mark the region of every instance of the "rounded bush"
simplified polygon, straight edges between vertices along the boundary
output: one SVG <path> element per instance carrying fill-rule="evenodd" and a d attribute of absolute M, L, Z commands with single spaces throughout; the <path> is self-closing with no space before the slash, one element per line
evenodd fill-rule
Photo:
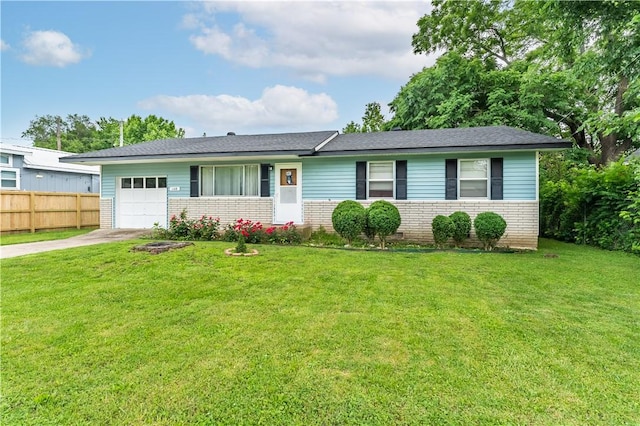
<path fill-rule="evenodd" d="M 464 242 L 470 235 L 472 223 L 470 216 L 466 212 L 460 211 L 456 211 L 449 216 L 453 223 L 454 229 L 452 237 L 457 247 L 460 247 Z"/>
<path fill-rule="evenodd" d="M 442 215 L 437 215 L 432 222 L 432 230 L 435 243 L 436 247 L 440 248 L 444 246 L 449 239 L 453 236 L 455 228 L 453 221 L 449 217 Z"/>
<path fill-rule="evenodd" d="M 372 203 L 367 210 L 367 225 L 370 229 L 371 232 L 379 237 L 381 242 L 381 246 L 384 250 L 387 237 L 395 233 L 401 224 L 401 216 L 396 206 L 385 200 L 379 200 Z"/>
<path fill-rule="evenodd" d="M 366 224 L 367 216 L 365 208 L 358 202 L 351 200 L 346 200 L 339 203 L 333 211 L 332 214 L 332 222 L 334 230 L 351 244 L 352 240 L 361 234 Z"/>
<path fill-rule="evenodd" d="M 507 223 L 500 215 L 493 212 L 484 212 L 479 214 L 478 214 L 474 221 L 474 226 L 476 235 L 483 244 L 484 250 L 492 250 L 503 235 L 506 229 Z"/>

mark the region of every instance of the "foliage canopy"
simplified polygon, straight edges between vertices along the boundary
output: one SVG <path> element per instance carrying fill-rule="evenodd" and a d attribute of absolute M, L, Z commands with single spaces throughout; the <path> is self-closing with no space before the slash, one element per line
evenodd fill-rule
<path fill-rule="evenodd" d="M 415 129 L 503 124 L 574 139 L 576 146 L 588 150 L 592 163 L 608 163 L 640 145 L 640 3 L 631 1 L 572 1 L 548 0 L 540 2 L 501 0 L 475 0 L 464 2 L 433 0 L 431 12 L 418 21 L 419 30 L 413 37 L 412 44 L 416 53 L 446 52 L 435 65 L 413 76 L 390 104 L 394 117 L 387 127 Z"/>
<path fill-rule="evenodd" d="M 32 139 L 36 147 L 58 149 L 57 139 L 59 132 L 61 145 L 60 149 L 69 152 L 80 153 L 93 151 L 118 146 L 120 134 L 120 119 L 102 117 L 95 122 L 85 115 L 71 114 L 64 118 L 52 115 L 36 116 L 30 123 L 29 128 L 22 133 L 23 137 Z M 152 140 L 170 138 L 183 138 L 185 134 L 184 129 L 176 127 L 174 122 L 154 115 L 150 115 L 144 118 L 134 115 L 123 121 L 123 138 L 124 146 Z"/>

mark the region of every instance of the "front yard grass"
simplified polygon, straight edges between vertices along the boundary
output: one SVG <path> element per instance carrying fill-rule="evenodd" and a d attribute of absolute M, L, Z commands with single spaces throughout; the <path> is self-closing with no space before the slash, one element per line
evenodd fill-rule
<path fill-rule="evenodd" d="M 141 241 L 128 241 L 2 260 L 2 424 L 68 424 L 303 424 L 563 424 L 640 424 L 640 259 L 636 256 L 542 240 L 540 252 L 510 254 L 441 252 L 423 253 L 355 251 L 259 245 L 260 256 L 243 258 L 222 255 L 230 243 L 205 243 L 157 255 L 129 250 Z"/>
<path fill-rule="evenodd" d="M 0 245 L 6 245 L 27 243 L 45 241 L 64 239 L 88 233 L 96 229 L 97 228 L 85 228 L 83 229 L 76 229 L 53 231 L 41 231 L 33 233 L 26 232 L 22 233 L 6 234 L 0 236 Z"/>

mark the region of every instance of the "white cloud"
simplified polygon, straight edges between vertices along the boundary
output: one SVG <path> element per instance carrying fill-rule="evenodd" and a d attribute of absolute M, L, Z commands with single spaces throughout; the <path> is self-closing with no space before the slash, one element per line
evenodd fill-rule
<path fill-rule="evenodd" d="M 62 67 L 79 62 L 84 58 L 89 56 L 89 52 L 84 50 L 77 45 L 73 43 L 69 37 L 63 33 L 56 31 L 32 31 L 27 35 L 23 41 L 25 52 L 21 55 L 21 59 L 26 63 L 33 65 Z"/>
<path fill-rule="evenodd" d="M 5 40 L 0 39 L 0 51 L 10 50 L 10 45 L 4 41 Z"/>
<path fill-rule="evenodd" d="M 337 119 L 337 105 L 333 99 L 325 93 L 311 94 L 304 89 L 288 86 L 277 85 L 272 87 L 265 88 L 260 98 L 255 100 L 223 94 L 219 95 L 196 95 L 178 96 L 158 95 L 139 102 L 140 108 L 160 110 L 195 121 L 209 132 L 248 131 L 267 128 L 271 129 L 278 128 L 308 128 L 321 127 Z"/>
<path fill-rule="evenodd" d="M 197 32 L 189 37 L 195 48 L 207 54 L 218 55 L 229 61 L 254 68 L 269 67 L 287 67 L 313 80 L 322 81 L 329 75 L 345 76 L 354 75 L 378 75 L 406 80 L 410 75 L 433 63 L 435 58 L 412 54 L 411 37 L 417 30 L 416 22 L 430 9 L 427 1 L 354 2 L 253 2 L 206 2 L 200 4 L 200 13 L 193 12 L 183 18 L 184 26 Z M 230 13 L 238 13 L 241 21 L 225 29 L 224 24 Z"/>

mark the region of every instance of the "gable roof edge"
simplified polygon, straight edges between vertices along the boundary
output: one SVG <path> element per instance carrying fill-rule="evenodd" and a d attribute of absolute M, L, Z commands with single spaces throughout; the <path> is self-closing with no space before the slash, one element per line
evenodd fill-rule
<path fill-rule="evenodd" d="M 333 135 L 329 136 L 326 140 L 322 142 L 315 147 L 313 152 L 316 153 L 322 149 L 328 143 L 339 135 L 339 133 L 337 130 Z"/>

